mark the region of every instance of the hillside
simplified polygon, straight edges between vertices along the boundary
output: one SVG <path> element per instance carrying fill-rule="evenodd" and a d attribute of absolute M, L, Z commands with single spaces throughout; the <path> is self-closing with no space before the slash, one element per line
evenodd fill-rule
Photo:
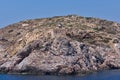
<path fill-rule="evenodd" d="M 1 29 L 0 30 L 0 72 L 13 73 L 25 73 L 44 74 L 84 74 L 93 71 L 95 71 L 107 69 L 119 69 L 120 67 L 120 24 L 115 22 L 89 17 L 83 17 L 75 15 L 69 15 L 67 16 L 58 16 L 50 18 L 45 18 L 29 20 L 22 21 L 11 25 L 9 25 Z"/>

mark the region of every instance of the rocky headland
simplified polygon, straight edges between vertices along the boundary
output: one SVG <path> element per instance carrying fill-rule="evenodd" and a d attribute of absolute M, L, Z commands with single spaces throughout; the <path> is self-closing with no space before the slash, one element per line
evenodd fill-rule
<path fill-rule="evenodd" d="M 75 15 L 70 15 L 66 16 L 58 16 L 50 18 L 45 18 L 29 20 L 22 21 L 11 25 L 9 25 L 1 29 L 0 30 L 0 72 L 3 73 L 18 73 L 39 74 L 87 74 L 85 73 L 96 71 L 108 69 L 120 69 L 120 24 L 115 22 L 89 17 L 83 17 Z"/>

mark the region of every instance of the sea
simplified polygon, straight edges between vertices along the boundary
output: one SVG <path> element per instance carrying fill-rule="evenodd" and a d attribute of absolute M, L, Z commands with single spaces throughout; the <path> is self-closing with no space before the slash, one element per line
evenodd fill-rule
<path fill-rule="evenodd" d="M 71 75 L 67 75 L 63 76 L 65 75 L 60 76 L 50 75 L 43 75 L 45 76 L 41 75 L 22 75 L 8 74 L 0 74 L 0 80 L 120 80 L 120 70 L 109 70 L 105 71 L 102 71 L 89 74 L 85 75 L 85 76 Z"/>

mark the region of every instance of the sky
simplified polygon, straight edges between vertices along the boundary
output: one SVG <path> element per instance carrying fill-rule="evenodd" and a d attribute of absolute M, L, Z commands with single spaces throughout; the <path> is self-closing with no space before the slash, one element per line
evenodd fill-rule
<path fill-rule="evenodd" d="M 42 18 L 57 16 L 63 16 L 67 15 L 74 14 L 81 16 L 90 17 L 95 17 L 109 20 L 113 21 L 118 22 L 120 23 L 120 0 L 0 0 L 0 27 L 3 27 L 20 21 L 29 19 Z"/>

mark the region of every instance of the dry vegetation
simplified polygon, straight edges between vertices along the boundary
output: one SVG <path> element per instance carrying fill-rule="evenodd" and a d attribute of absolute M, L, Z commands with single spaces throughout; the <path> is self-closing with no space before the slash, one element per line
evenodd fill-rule
<path fill-rule="evenodd" d="M 58 16 L 50 18 L 37 19 L 21 21 L 21 22 L 10 25 L 7 26 L 7 27 L 0 29 L 0 39 L 1 37 L 0 44 L 6 46 L 7 46 L 5 50 L 7 50 L 9 53 L 10 54 L 14 55 L 15 53 L 29 43 L 39 38 L 46 36 L 52 39 L 50 36 L 50 35 L 55 36 L 60 36 L 55 34 L 59 33 L 65 35 L 73 40 L 77 40 L 77 41 L 86 43 L 89 45 L 105 46 L 109 47 L 113 44 L 110 44 L 110 43 L 112 40 L 117 38 L 119 41 L 120 37 L 120 24 L 110 21 L 98 19 L 98 18 L 87 17 L 83 17 L 75 15 L 69 15 L 67 16 Z M 57 24 L 60 23 L 64 26 L 63 27 L 62 29 L 57 28 Z"/>

